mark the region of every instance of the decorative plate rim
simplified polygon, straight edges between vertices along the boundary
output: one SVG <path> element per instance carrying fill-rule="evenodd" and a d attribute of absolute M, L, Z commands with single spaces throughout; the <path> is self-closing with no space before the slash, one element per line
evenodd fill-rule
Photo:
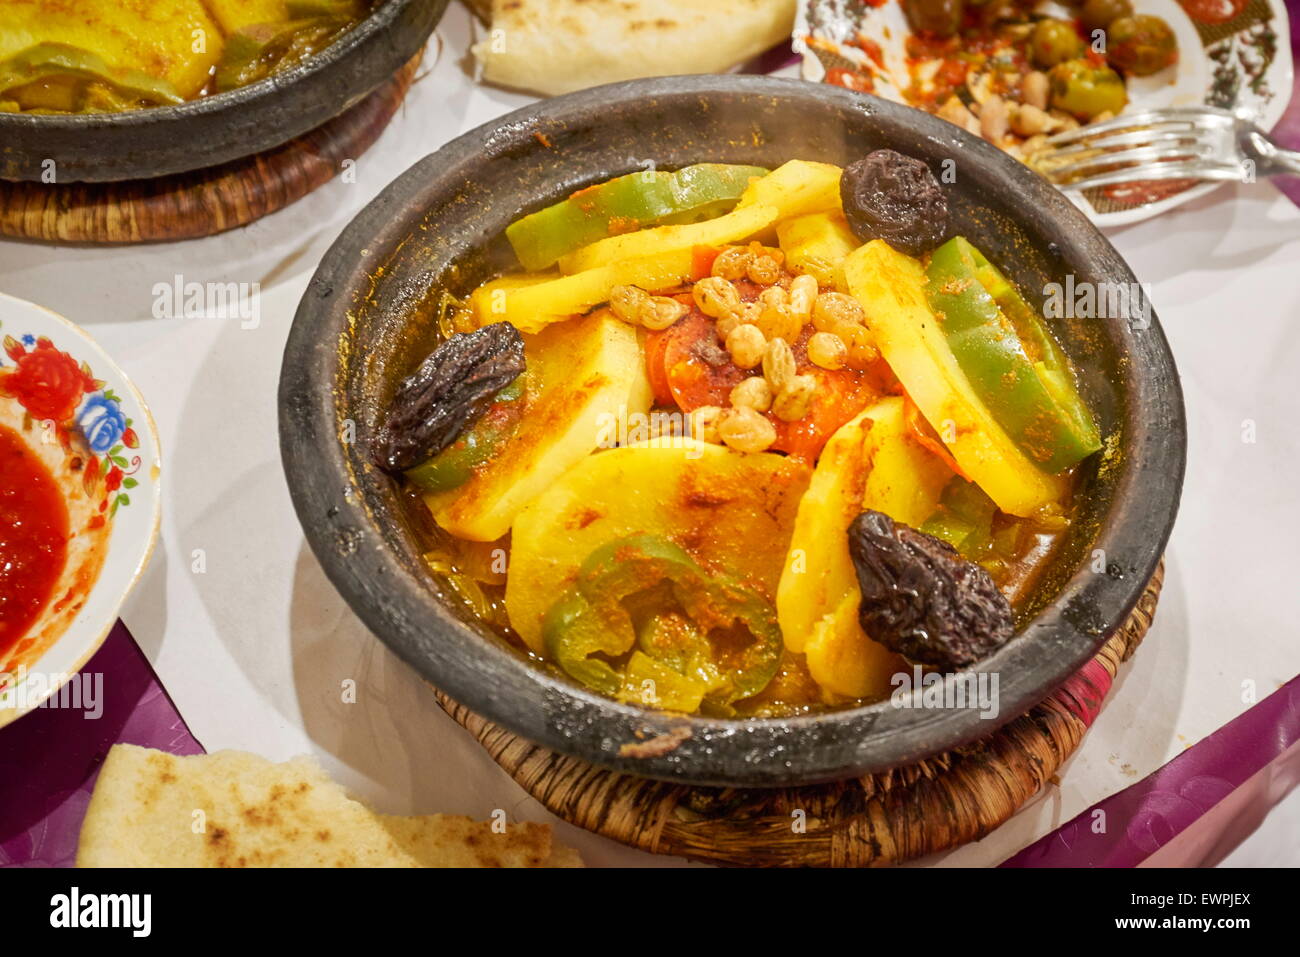
<path fill-rule="evenodd" d="M 62 315 L 44 306 L 0 292 L 0 310 L 27 314 L 36 322 L 52 322 L 59 330 L 78 342 L 95 361 L 98 374 L 107 374 L 110 386 L 121 396 L 128 396 L 133 403 L 138 434 L 148 435 L 148 443 L 142 443 L 142 451 L 151 447 L 152 460 L 144 463 L 157 474 L 152 481 L 139 485 L 148 489 L 150 503 L 147 531 L 128 558 L 134 565 L 104 609 L 92 619 L 86 617 L 86 609 L 79 611 L 62 633 L 31 665 L 30 673 L 58 647 L 84 643 L 84 649 L 75 655 L 70 666 L 53 673 L 59 680 L 35 695 L 24 695 L 25 700 L 14 706 L 0 706 L 0 730 L 40 707 L 81 671 L 102 645 L 118 621 L 121 609 L 142 578 L 154 554 L 161 533 L 162 495 L 162 447 L 154 417 L 142 394 L 131 379 L 107 352 L 86 330 Z M 109 537 L 109 550 L 105 563 L 88 594 L 93 597 L 104 585 L 109 568 L 123 560 L 119 549 L 114 555 L 114 546 L 120 546 L 116 523 Z M 24 687 L 25 682 L 14 685 L 12 692 Z M 66 343 L 56 343 L 66 350 Z"/>

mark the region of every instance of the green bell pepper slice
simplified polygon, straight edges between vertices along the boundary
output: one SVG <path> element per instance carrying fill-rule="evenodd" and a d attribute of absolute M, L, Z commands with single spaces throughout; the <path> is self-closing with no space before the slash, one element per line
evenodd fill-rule
<path fill-rule="evenodd" d="M 719 216 L 733 208 L 752 178 L 766 175 L 768 171 L 761 167 L 721 164 L 696 164 L 674 172 L 651 170 L 623 175 L 576 192 L 567 199 L 513 222 L 505 233 L 523 267 L 532 272 L 549 268 L 565 255 L 601 239 L 650 226 L 692 223 Z"/>
<path fill-rule="evenodd" d="M 702 708 L 729 714 L 733 703 L 761 691 L 777 673 L 783 646 L 774 608 L 757 593 L 730 576 L 709 575 L 687 552 L 668 540 L 653 535 L 636 535 L 613 541 L 593 551 L 580 568 L 576 581 L 549 609 L 543 621 L 543 637 L 547 653 L 570 677 L 599 692 L 656 707 L 692 712 Z"/>
<path fill-rule="evenodd" d="M 1099 449 L 1102 442 L 1090 412 L 1074 386 L 1072 373 L 1065 357 L 1031 307 L 998 270 L 964 238 L 956 237 L 935 250 L 927 270 L 926 295 L 951 351 L 979 399 L 1025 455 L 1047 474 L 1058 474 Z"/>
<path fill-rule="evenodd" d="M 460 487 L 470 480 L 476 469 L 493 459 L 517 431 L 523 410 L 524 376 L 521 375 L 496 394 L 494 401 L 477 421 L 448 447 L 430 459 L 407 470 L 404 474 L 408 480 L 425 492 L 441 492 Z"/>
<path fill-rule="evenodd" d="M 997 507 L 991 498 L 977 485 L 959 476 L 954 476 L 945 487 L 936 510 L 918 529 L 923 532 L 930 534 L 947 542 L 969 559 L 977 558 L 990 546 L 992 539 L 992 524 Z"/>

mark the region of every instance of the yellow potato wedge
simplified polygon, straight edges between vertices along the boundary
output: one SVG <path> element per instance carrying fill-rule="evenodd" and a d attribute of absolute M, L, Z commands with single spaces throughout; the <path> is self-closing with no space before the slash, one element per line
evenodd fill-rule
<path fill-rule="evenodd" d="M 865 411 L 838 429 L 824 447 L 798 511 L 788 553 L 777 590 L 776 606 L 785 644 L 790 651 L 802 652 L 816 622 L 835 609 L 846 594 L 857 592 L 856 574 L 848 551 L 847 528 L 860 511 L 866 477 L 865 439 L 871 424 Z"/>
<path fill-rule="evenodd" d="M 736 575 L 770 599 L 775 593 L 800 497 L 808 485 L 809 469 L 794 459 L 772 453 L 745 454 L 684 438 L 674 447 L 635 445 L 599 452 L 580 461 L 523 510 L 514 522 L 505 604 L 512 627 L 536 653 L 543 654 L 541 623 L 546 611 L 575 576 L 582 562 L 600 545 L 631 534 L 655 534 L 676 542 L 707 568 Z"/>
<path fill-rule="evenodd" d="M 1060 500 L 1066 488 L 1066 479 L 1040 471 L 1020 450 L 981 403 L 947 345 L 924 295 L 925 271 L 918 261 L 898 252 L 881 240 L 872 240 L 845 259 L 845 278 L 850 291 L 864 307 L 867 322 L 882 354 L 924 416 L 943 439 L 961 469 L 989 495 L 1005 513 L 1026 517 L 1041 507 Z"/>
<path fill-rule="evenodd" d="M 850 698 L 883 698 L 892 691 L 891 679 L 897 673 L 911 671 L 906 660 L 868 637 L 861 627 L 858 618 L 859 594 L 856 588 L 844 597 L 834 611 L 818 621 L 806 645 L 806 661 L 810 674 L 822 689 L 834 695 Z"/>
<path fill-rule="evenodd" d="M 210 72 L 223 51 L 223 35 L 200 0 L 81 0 L 75 4 L 62 0 L 5 0 L 0 3 L 0 65 L 26 50 L 46 43 L 72 47 L 103 59 L 113 79 L 129 79 L 135 71 L 170 84 L 178 96 L 187 99 L 197 95 L 208 81 Z"/>
<path fill-rule="evenodd" d="M 522 509 L 549 489 L 557 479 L 598 447 L 609 419 L 650 410 L 651 393 L 636 329 L 617 319 L 608 310 L 525 337 L 527 403 L 519 427 L 500 453 L 479 470 L 466 484 L 451 490 L 426 495 L 424 500 L 440 526 L 460 538 L 484 542 L 496 541 L 508 531 Z"/>
<path fill-rule="evenodd" d="M 560 276 L 542 281 L 521 283 L 518 277 L 508 277 L 480 286 L 471 296 L 471 305 L 479 326 L 501 321 L 508 321 L 524 333 L 538 333 L 550 325 L 582 314 L 607 301 L 614 285 L 632 284 L 650 292 L 659 292 L 673 288 L 693 278 L 694 262 L 692 250 L 688 248 L 669 251 L 638 259 L 630 259 L 566 276 Z"/>
<path fill-rule="evenodd" d="M 765 176 L 750 183 L 737 204 L 737 209 L 759 205 L 776 207 L 782 220 L 813 213 L 841 211 L 840 187 L 841 167 L 830 164 L 797 160 L 791 160 Z"/>
<path fill-rule="evenodd" d="M 935 512 L 944 489 L 954 473 L 941 458 L 922 446 L 912 434 L 904 419 L 904 401 L 902 397 L 893 396 L 883 399 L 864 413 L 872 422 L 865 448 L 868 470 L 862 503 L 862 508 L 883 512 L 895 520 L 917 528 Z"/>
<path fill-rule="evenodd" d="M 895 396 L 883 398 L 836 431 L 824 448 L 798 512 L 790 549 L 777 592 L 778 617 L 787 648 L 800 653 L 821 619 L 834 613 L 845 595 L 858 595 L 856 574 L 848 550 L 847 529 L 855 517 L 866 508 L 878 510 L 912 526 L 918 526 L 934 512 L 943 489 L 952 474 L 942 460 L 916 442 L 905 424 L 903 398 Z"/>
<path fill-rule="evenodd" d="M 773 207 L 755 205 L 695 224 L 659 226 L 600 240 L 559 259 L 561 273 L 569 275 L 635 258 L 642 258 L 679 250 L 689 250 L 696 246 L 718 246 L 746 240 L 770 226 L 777 220 L 778 211 Z"/>
<path fill-rule="evenodd" d="M 819 285 L 844 291 L 843 262 L 861 244 L 850 230 L 842 212 L 822 212 L 796 217 L 785 221 L 776 226 L 779 245 L 786 255 L 786 266 L 794 272 L 811 275 L 818 280 Z"/>

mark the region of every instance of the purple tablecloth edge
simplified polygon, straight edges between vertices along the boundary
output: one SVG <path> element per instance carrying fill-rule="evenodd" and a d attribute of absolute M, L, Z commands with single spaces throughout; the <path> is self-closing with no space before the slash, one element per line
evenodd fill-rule
<path fill-rule="evenodd" d="M 1288 761 L 1288 752 L 1300 739 L 1300 675 L 1136 784 L 1101 801 L 1003 863 L 1002 867 L 1136 866 L 1167 845 L 1246 783 L 1278 761 Z M 1268 799 L 1273 805 L 1284 797 L 1287 789 L 1270 793 Z M 1210 864 L 1214 861 L 1192 860 L 1179 862 L 1188 865 Z"/>
<path fill-rule="evenodd" d="M 120 620 L 82 674 L 105 676 L 103 716 L 88 722 L 81 711 L 41 710 L 0 731 L 0 866 L 72 866 L 82 818 L 102 762 L 113 743 L 131 743 L 179 754 L 204 753 L 124 624 Z M 1003 863 L 1004 867 L 1087 865 L 1133 866 L 1179 835 L 1234 789 L 1264 770 L 1300 737 L 1300 682 L 1300 677 L 1140 782 L 1099 803 Z M 1300 95 L 1295 95 L 1272 134 L 1282 146 L 1300 150 Z M 746 72 L 771 73 L 798 61 L 788 43 L 777 46 L 753 62 Z M 1300 0 L 1287 0 L 1293 55 L 1300 61 Z M 1284 177 L 1276 181 L 1281 190 L 1300 206 L 1300 178 Z M 1099 809 L 1111 821 L 1126 821 L 1122 833 L 1111 826 L 1097 834 Z M 43 786 L 55 756 L 62 768 L 52 789 Z M 61 742 L 57 749 L 46 746 L 55 739 Z"/>
<path fill-rule="evenodd" d="M 74 681 L 102 683 L 97 698 L 103 709 L 97 718 L 88 718 L 86 708 L 40 708 L 0 730 L 0 867 L 29 866 L 72 867 L 81 824 L 98 772 L 110 748 L 117 743 L 131 743 L 180 755 L 203 753 L 204 749 L 192 734 L 125 625 L 118 621 L 103 644 Z"/>
<path fill-rule="evenodd" d="M 1300 150 L 1300 74 L 1297 74 L 1293 89 L 1293 95 L 1286 111 L 1271 132 L 1273 137 L 1279 145 L 1292 150 Z M 1293 57 L 1293 61 L 1300 62 L 1300 0 L 1287 0 L 1290 30 L 1290 40 Z M 1280 176 L 1273 180 L 1278 189 L 1295 203 L 1300 206 L 1300 177 L 1292 176 Z"/>

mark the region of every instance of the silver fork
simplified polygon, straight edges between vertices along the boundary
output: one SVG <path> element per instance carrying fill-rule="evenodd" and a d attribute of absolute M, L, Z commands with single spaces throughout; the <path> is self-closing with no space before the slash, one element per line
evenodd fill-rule
<path fill-rule="evenodd" d="M 1139 181 L 1179 179 L 1250 182 L 1257 178 L 1281 174 L 1300 174 L 1300 153 L 1278 147 L 1258 126 L 1226 110 L 1209 107 L 1190 107 L 1146 111 L 1120 116 L 1049 137 L 1042 148 L 1026 156 L 1026 163 L 1063 189 L 1082 190 L 1106 185 Z"/>

